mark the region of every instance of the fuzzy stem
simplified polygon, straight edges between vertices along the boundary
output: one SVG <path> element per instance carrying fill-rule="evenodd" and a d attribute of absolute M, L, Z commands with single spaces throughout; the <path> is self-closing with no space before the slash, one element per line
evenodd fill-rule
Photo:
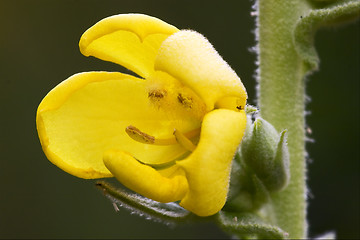
<path fill-rule="evenodd" d="M 289 238 L 307 238 L 306 209 L 306 192 L 305 175 L 306 171 L 305 156 L 305 133 L 304 129 L 305 123 L 304 117 L 305 107 L 305 88 L 304 79 L 307 69 L 295 49 L 293 42 L 293 33 L 296 23 L 309 9 L 307 1 L 291 0 L 258 0 L 256 5 L 257 15 L 257 29 L 258 51 L 259 70 L 258 75 L 258 102 L 261 113 L 261 117 L 268 121 L 279 131 L 286 129 L 288 130 L 288 145 L 290 156 L 290 182 L 287 188 L 280 192 L 272 194 L 273 209 L 275 214 L 276 224 L 285 231 L 289 233 Z"/>

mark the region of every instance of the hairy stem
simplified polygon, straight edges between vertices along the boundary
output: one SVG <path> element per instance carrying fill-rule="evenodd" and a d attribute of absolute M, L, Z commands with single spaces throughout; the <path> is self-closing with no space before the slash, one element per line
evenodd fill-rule
<path fill-rule="evenodd" d="M 289 233 L 289 238 L 307 238 L 306 210 L 306 192 L 305 175 L 306 171 L 305 156 L 305 133 L 304 129 L 305 125 L 304 115 L 305 109 L 305 92 L 304 79 L 307 69 L 302 60 L 297 53 L 293 41 L 293 33 L 296 23 L 310 8 L 306 1 L 292 0 L 281 1 L 277 0 L 258 0 L 256 5 L 257 15 L 257 29 L 258 51 L 259 70 L 258 75 L 258 102 L 261 113 L 261 117 L 270 122 L 279 132 L 285 129 L 288 129 L 288 145 L 290 156 L 290 182 L 287 188 L 280 192 L 272 194 L 273 208 L 277 225 L 285 231 Z"/>

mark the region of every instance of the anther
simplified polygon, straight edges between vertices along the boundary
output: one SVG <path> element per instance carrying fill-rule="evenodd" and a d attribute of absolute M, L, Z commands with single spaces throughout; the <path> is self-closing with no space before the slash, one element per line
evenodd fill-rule
<path fill-rule="evenodd" d="M 183 94 L 179 93 L 177 97 L 178 100 L 180 104 L 184 106 L 186 108 L 187 108 L 191 109 L 193 105 L 193 101 L 191 97 L 184 96 Z"/>
<path fill-rule="evenodd" d="M 143 143 L 154 144 L 155 142 L 155 137 L 152 136 L 145 133 L 141 131 L 137 128 L 131 125 L 129 125 L 125 130 L 128 135 L 133 139 L 136 141 Z"/>
<path fill-rule="evenodd" d="M 125 130 L 128 135 L 134 140 L 138 142 L 146 144 L 163 145 L 169 145 L 178 144 L 178 143 L 188 150 L 192 152 L 195 148 L 195 147 L 189 139 L 190 139 L 199 135 L 200 133 L 200 128 L 184 133 L 184 134 L 175 129 L 173 135 L 174 133 L 174 137 L 165 139 L 160 139 L 143 132 L 137 128 L 131 125 L 129 125 Z"/>
<path fill-rule="evenodd" d="M 148 97 L 153 100 L 159 100 L 163 98 L 167 95 L 167 91 L 166 90 L 156 89 L 154 90 L 153 90 L 148 93 Z"/>

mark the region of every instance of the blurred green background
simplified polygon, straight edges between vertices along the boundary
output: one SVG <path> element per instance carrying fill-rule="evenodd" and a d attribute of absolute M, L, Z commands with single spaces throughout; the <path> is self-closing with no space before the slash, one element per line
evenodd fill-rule
<path fill-rule="evenodd" d="M 42 151 L 36 132 L 35 117 L 37 106 L 49 90 L 74 73 L 93 70 L 123 71 L 117 65 L 82 56 L 78 49 L 78 42 L 82 33 L 96 22 L 107 16 L 122 13 L 143 13 L 157 17 L 182 29 L 193 29 L 205 35 L 224 58 L 240 76 L 248 90 L 250 104 L 255 104 L 255 55 L 248 50 L 254 45 L 254 20 L 250 15 L 252 0 L 205 1 L 125 0 L 114 1 L 102 0 L 33 1 L 0 0 L 0 188 L 0 238 L 213 238 L 230 238 L 213 224 L 203 223 L 194 225 L 182 224 L 172 228 L 140 218 L 123 209 L 116 213 L 111 204 L 94 186 L 95 181 L 79 179 L 60 170 L 48 161 Z M 307 92 L 310 99 L 306 109 L 312 113 L 307 116 L 307 123 L 312 131 L 311 137 L 316 142 L 307 144 L 308 156 L 309 211 L 310 235 L 314 236 L 331 230 L 336 231 L 339 238 L 359 238 L 359 232 L 359 31 L 359 22 L 339 28 L 321 30 L 316 36 L 316 44 L 321 60 L 321 70 L 307 78 Z"/>

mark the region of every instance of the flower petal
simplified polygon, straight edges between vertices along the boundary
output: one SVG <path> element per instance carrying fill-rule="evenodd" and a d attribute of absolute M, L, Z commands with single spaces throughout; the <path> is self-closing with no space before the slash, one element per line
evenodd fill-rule
<path fill-rule="evenodd" d="M 205 115 L 204 119 L 199 143 L 196 149 L 189 157 L 184 160 L 177 162 L 185 171 L 189 186 L 189 190 L 180 204 L 186 209 L 200 216 L 208 216 L 217 213 L 225 205 L 228 189 L 231 166 L 231 162 L 238 146 L 242 138 L 246 124 L 246 116 L 244 111 L 237 112 L 225 109 L 217 109 Z"/>
<path fill-rule="evenodd" d="M 106 166 L 123 185 L 136 192 L 148 198 L 161 202 L 172 202 L 180 200 L 185 194 L 188 189 L 187 182 L 185 176 L 178 171 L 173 177 L 164 177 L 157 171 L 149 166 L 140 163 L 130 155 L 122 151 L 116 150 L 110 150 L 105 153 L 103 159 Z"/>
<path fill-rule="evenodd" d="M 165 38 L 179 30 L 177 28 L 162 21 L 156 18 L 141 14 L 120 14 L 103 19 L 87 30 L 82 36 L 79 44 L 81 53 L 87 56 L 92 56 L 119 64 L 145 78 L 153 71 L 154 62 L 158 49 Z"/>
<path fill-rule="evenodd" d="M 169 115 L 149 102 L 145 81 L 131 76 L 119 73 L 95 72 L 88 72 L 74 75 L 57 86 L 45 97 L 39 106 L 37 114 L 37 125 L 39 137 L 45 153 L 50 161 L 67 172 L 76 176 L 84 178 L 93 178 L 108 177 L 113 176 L 104 165 L 102 159 L 104 151 L 114 148 L 127 151 L 136 158 L 145 163 L 161 164 L 174 159 L 184 154 L 185 149 L 178 144 L 163 146 L 159 146 L 140 143 L 130 138 L 125 131 L 126 126 L 133 125 L 153 136 L 165 138 L 173 137 L 173 128 L 186 132 L 200 127 L 200 121 L 189 118 L 179 120 L 180 116 L 173 114 Z"/>
<path fill-rule="evenodd" d="M 246 91 L 240 79 L 236 74 L 214 49 L 207 39 L 197 32 L 186 30 L 182 30 L 170 36 L 162 43 L 155 61 L 155 69 L 166 72 L 179 80 L 196 92 L 206 103 L 208 111 L 213 109 L 213 107 L 234 109 L 244 107 L 247 97 Z"/>

